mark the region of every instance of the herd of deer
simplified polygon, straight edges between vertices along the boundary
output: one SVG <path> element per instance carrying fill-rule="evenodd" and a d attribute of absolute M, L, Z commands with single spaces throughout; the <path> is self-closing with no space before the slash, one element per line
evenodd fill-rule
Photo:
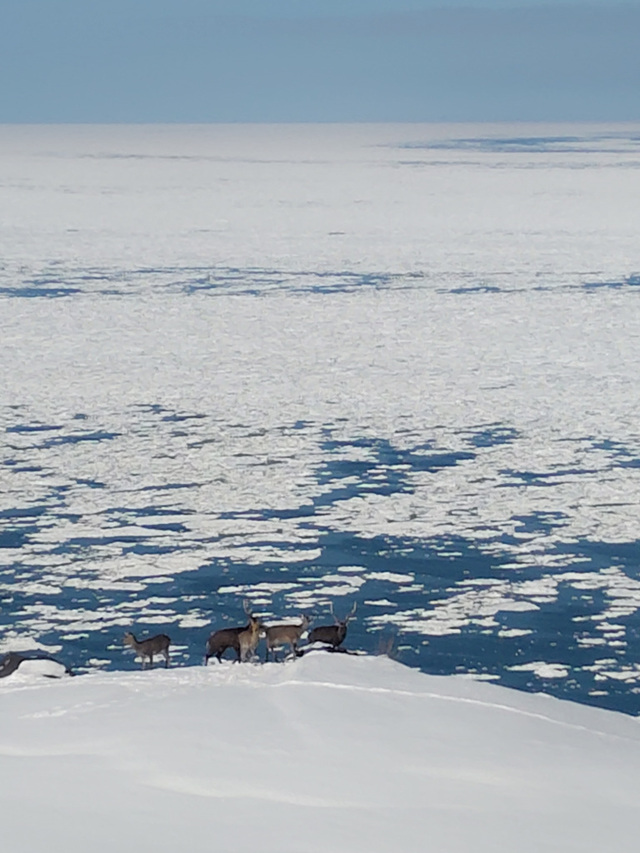
<path fill-rule="evenodd" d="M 248 624 L 238 627 L 221 629 L 211 633 L 206 644 L 204 662 L 206 666 L 210 658 L 215 656 L 220 662 L 225 651 L 230 648 L 236 653 L 237 661 L 249 661 L 255 653 L 261 637 L 266 639 L 265 663 L 272 652 L 275 662 L 278 649 L 288 646 L 294 659 L 299 654 L 298 645 L 310 622 L 310 617 L 303 615 L 300 622 L 265 626 L 253 615 L 246 600 L 243 606 L 249 620 Z M 348 623 L 355 615 L 356 603 L 345 618 L 341 620 L 336 617 L 331 603 L 331 612 L 335 624 L 318 626 L 309 632 L 308 640 L 309 644 L 318 643 L 333 651 L 340 648 L 346 637 Z M 142 661 L 143 670 L 147 659 L 152 668 L 154 656 L 163 656 L 167 668 L 170 660 L 169 649 L 171 641 L 169 635 L 161 634 L 139 641 L 132 632 L 127 632 L 124 636 L 125 645 L 131 646 Z"/>

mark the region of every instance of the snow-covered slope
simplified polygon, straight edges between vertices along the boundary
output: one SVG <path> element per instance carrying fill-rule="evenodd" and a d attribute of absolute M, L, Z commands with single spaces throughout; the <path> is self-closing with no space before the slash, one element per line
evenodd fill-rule
<path fill-rule="evenodd" d="M 0 686 L 3 725 L 0 730 L 0 802 L 2 849 L 11 853 L 133 851 L 208 853 L 215 851 L 368 851 L 492 851 L 635 851 L 640 782 L 640 726 L 634 718 L 458 678 L 432 678 L 386 659 L 316 653 L 292 663 L 259 666 L 228 664 L 131 673 L 100 673 L 46 683 L 17 673 Z"/>

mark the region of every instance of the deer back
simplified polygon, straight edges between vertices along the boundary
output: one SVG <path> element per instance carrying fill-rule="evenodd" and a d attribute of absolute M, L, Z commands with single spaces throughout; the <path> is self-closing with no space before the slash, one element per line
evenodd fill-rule
<path fill-rule="evenodd" d="M 342 635 L 340 635 L 340 627 L 336 625 L 317 626 L 309 633 L 309 643 L 319 642 L 335 646 L 339 645 L 343 641 L 346 634 L 346 626 L 343 630 Z"/>
<path fill-rule="evenodd" d="M 308 616 L 304 615 L 300 624 L 287 624 L 270 626 L 264 628 L 267 644 L 269 648 L 274 648 L 281 645 L 297 643 L 308 626 L 310 621 Z"/>
<path fill-rule="evenodd" d="M 212 632 L 207 641 L 207 653 L 210 655 L 216 654 L 220 649 L 232 648 L 235 650 L 239 650 L 239 635 L 249 627 L 248 625 L 239 627 L 220 629 Z"/>

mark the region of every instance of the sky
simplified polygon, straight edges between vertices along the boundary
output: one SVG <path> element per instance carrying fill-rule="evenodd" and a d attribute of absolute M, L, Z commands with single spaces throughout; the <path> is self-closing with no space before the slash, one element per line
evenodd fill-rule
<path fill-rule="evenodd" d="M 562 2 L 463 0 L 2 0 L 0 7 L 0 122 L 214 122 L 594 120 L 640 120 L 640 0 L 625 3 L 573 0 Z"/>

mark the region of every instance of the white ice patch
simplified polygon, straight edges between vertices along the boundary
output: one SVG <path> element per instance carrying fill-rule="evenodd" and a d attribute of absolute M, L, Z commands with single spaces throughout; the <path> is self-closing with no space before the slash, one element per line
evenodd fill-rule
<path fill-rule="evenodd" d="M 570 667 L 566 665 L 554 663 L 548 663 L 540 661 L 536 661 L 525 664 L 506 667 L 511 671 L 531 671 L 538 677 L 544 679 L 566 678 L 570 672 Z"/>

